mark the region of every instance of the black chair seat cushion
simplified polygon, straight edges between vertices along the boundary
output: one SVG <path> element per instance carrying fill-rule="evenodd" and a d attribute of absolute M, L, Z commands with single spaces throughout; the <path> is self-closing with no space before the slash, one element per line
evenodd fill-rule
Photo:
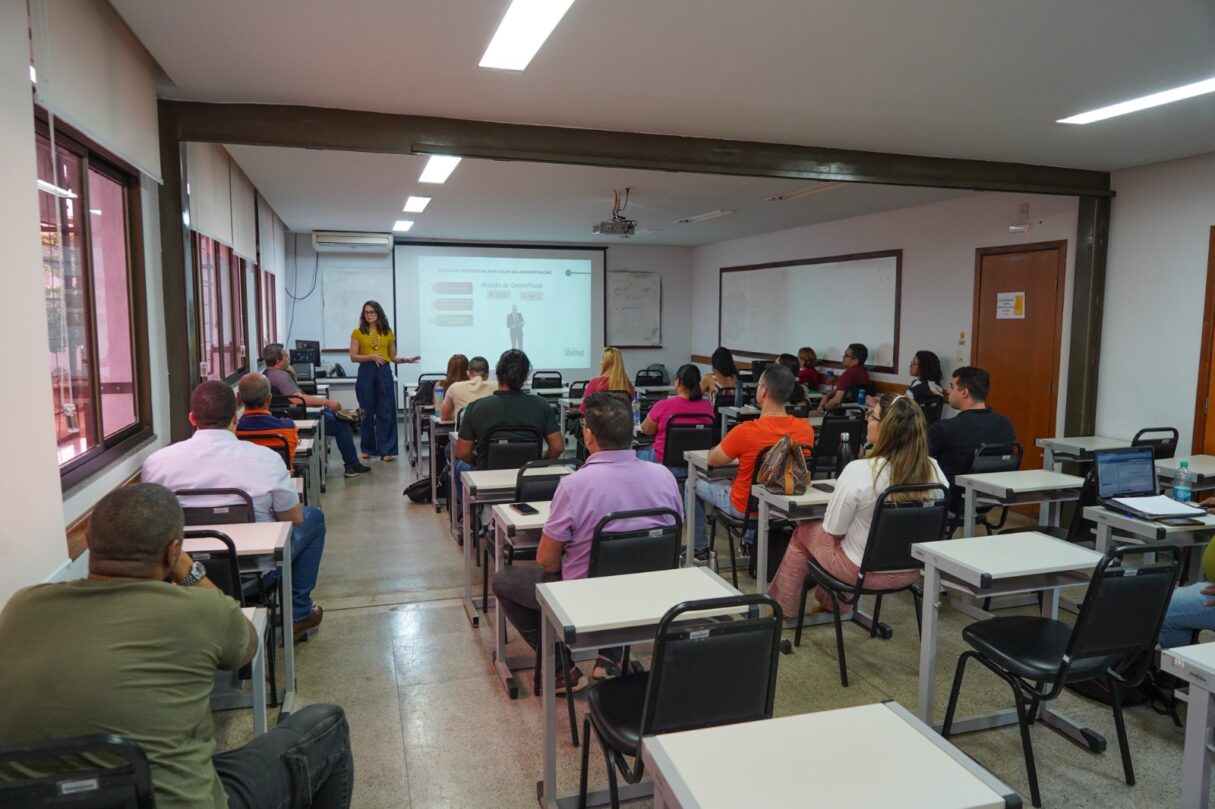
<path fill-rule="evenodd" d="M 636 755 L 640 748 L 642 712 L 649 679 L 649 672 L 641 672 L 605 680 L 588 690 L 588 706 L 593 720 L 611 748 L 628 755 Z"/>
<path fill-rule="evenodd" d="M 963 638 L 974 648 L 994 663 L 1018 676 L 1031 681 L 1041 682 L 1053 679 L 1058 671 L 1072 631 L 1069 625 L 1057 620 L 1035 616 L 1009 616 L 989 619 L 971 624 L 963 629 Z M 1095 678 L 1117 661 L 1118 657 L 1095 657 L 1072 661 L 1066 682 L 1075 682 Z"/>

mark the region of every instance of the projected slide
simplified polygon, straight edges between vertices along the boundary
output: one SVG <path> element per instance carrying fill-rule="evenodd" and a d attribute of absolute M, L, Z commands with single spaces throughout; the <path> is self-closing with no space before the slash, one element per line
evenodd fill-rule
<path fill-rule="evenodd" d="M 592 347 L 592 261 L 584 258 L 506 257 L 425 254 L 417 256 L 416 298 L 419 353 L 426 358 L 445 358 L 455 353 L 486 356 L 492 364 L 503 350 L 514 347 L 526 351 L 535 369 L 578 368 L 589 366 Z"/>

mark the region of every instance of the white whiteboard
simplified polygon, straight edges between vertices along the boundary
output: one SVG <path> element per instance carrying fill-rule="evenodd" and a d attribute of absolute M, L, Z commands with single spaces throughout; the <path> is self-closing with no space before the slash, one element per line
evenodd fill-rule
<path fill-rule="evenodd" d="M 351 332 L 357 327 L 364 302 L 374 300 L 381 302 L 391 323 L 392 318 L 393 284 L 393 275 L 391 266 L 379 267 L 327 267 L 323 269 L 322 297 L 324 330 L 322 344 L 322 350 L 348 350 Z"/>
<path fill-rule="evenodd" d="M 813 347 L 821 360 L 840 361 L 848 343 L 864 343 L 869 350 L 868 367 L 895 367 L 898 315 L 901 250 L 860 256 L 802 260 L 744 267 L 720 269 L 720 344 L 743 354 L 796 353 L 801 346 Z"/>
<path fill-rule="evenodd" d="M 617 347 L 662 347 L 661 326 L 661 277 L 660 273 L 621 271 L 606 272 L 606 289 L 605 344 Z"/>

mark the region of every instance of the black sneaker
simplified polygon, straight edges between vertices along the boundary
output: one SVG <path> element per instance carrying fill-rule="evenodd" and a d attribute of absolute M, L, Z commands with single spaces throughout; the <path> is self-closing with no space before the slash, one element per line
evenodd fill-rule
<path fill-rule="evenodd" d="M 371 468 L 360 463 L 356 463 L 355 465 L 346 468 L 343 476 L 348 478 L 372 472 Z"/>
<path fill-rule="evenodd" d="M 710 560 L 710 551 L 707 547 L 703 549 L 694 550 L 694 560 L 703 563 L 708 563 Z"/>

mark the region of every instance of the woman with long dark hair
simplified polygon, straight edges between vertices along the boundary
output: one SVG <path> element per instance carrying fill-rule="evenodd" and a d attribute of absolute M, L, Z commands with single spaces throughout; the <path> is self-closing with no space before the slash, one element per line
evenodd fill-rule
<path fill-rule="evenodd" d="M 909 373 L 914 378 L 907 390 L 907 394 L 913 397 L 918 404 L 922 404 L 930 398 L 943 398 L 944 394 L 942 386 L 943 375 L 940 360 L 934 352 L 925 350 L 916 351 L 910 364 Z"/>
<path fill-rule="evenodd" d="M 363 459 L 378 456 L 387 462 L 394 460 L 398 452 L 397 419 L 394 379 L 391 364 L 416 363 L 421 357 L 401 358 L 396 354 L 396 338 L 380 303 L 369 299 L 363 306 L 358 325 L 352 332 L 349 350 L 350 359 L 359 366 L 356 382 L 356 395 L 365 415 L 359 432 Z"/>
<path fill-rule="evenodd" d="M 694 364 L 685 364 L 678 369 L 674 379 L 675 395 L 654 404 L 639 428 L 644 434 L 656 436 L 653 445 L 639 449 L 637 453 L 640 459 L 659 463 L 663 462 L 666 439 L 666 426 L 672 416 L 679 415 L 692 415 L 703 418 L 706 424 L 712 424 L 714 419 L 713 407 L 702 395 L 700 370 Z"/>
<path fill-rule="evenodd" d="M 717 348 L 711 356 L 711 371 L 700 381 L 702 392 L 711 396 L 721 389 L 734 388 L 737 380 L 738 370 L 730 350 L 723 346 Z"/>

